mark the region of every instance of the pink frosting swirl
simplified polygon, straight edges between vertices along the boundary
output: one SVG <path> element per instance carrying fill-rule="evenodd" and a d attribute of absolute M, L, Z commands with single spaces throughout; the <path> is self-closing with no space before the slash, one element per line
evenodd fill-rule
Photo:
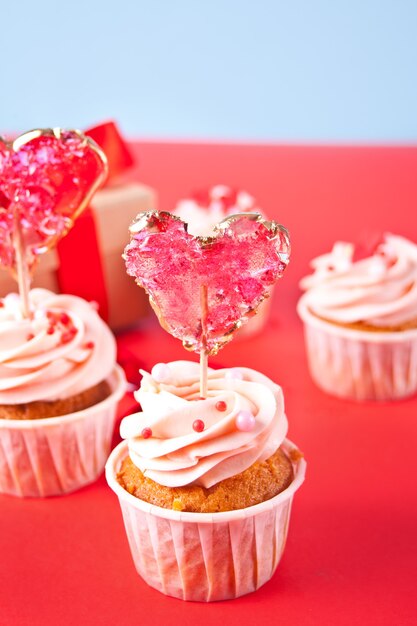
<path fill-rule="evenodd" d="M 338 242 L 334 246 L 332 252 L 314 259 L 311 264 L 315 272 L 301 281 L 300 285 L 306 292 L 302 299 L 304 304 L 315 314 L 330 321 L 341 323 L 365 322 L 376 327 L 386 328 L 398 326 L 417 318 L 417 245 L 403 237 L 386 234 L 383 241 L 372 255 L 354 262 L 354 244 Z"/>
<path fill-rule="evenodd" d="M 146 476 L 162 485 L 173 487 L 195 484 L 208 488 L 222 480 L 240 473 L 257 461 L 264 461 L 273 454 L 284 440 L 287 430 L 287 421 L 284 410 L 282 389 L 262 374 L 248 368 L 208 370 L 208 398 L 203 400 L 199 399 L 199 367 L 197 363 L 178 361 L 168 364 L 170 376 L 164 383 L 159 383 L 149 374 L 144 371 L 141 386 L 135 395 L 143 411 L 124 418 L 120 429 L 121 437 L 128 440 L 129 453 L 133 462 Z M 248 432 L 237 430 L 236 419 L 240 411 L 251 412 L 255 419 L 255 427 Z M 197 420 L 203 420 L 205 428 L 202 432 L 195 432 L 192 425 Z M 150 428 L 153 435 L 145 439 L 141 434 L 144 428 Z M 220 401 L 225 403 L 220 411 L 215 405 Z"/>
<path fill-rule="evenodd" d="M 90 304 L 83 299 L 70 295 L 58 295 L 43 289 L 33 289 L 30 293 L 31 319 L 22 318 L 19 295 L 15 294 L 7 295 L 0 303 L 0 404 L 18 404 L 36 401 L 50 401 L 67 398 L 94 386 L 108 377 L 115 366 L 116 358 L 116 349 L 115 340 L 110 330 Z"/>

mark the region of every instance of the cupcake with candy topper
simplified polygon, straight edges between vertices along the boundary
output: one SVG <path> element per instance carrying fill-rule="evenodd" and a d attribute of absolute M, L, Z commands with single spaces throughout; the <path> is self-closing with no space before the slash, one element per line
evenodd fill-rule
<path fill-rule="evenodd" d="M 76 131 L 48 129 L 28 132 L 11 142 L 0 140 L 0 264 L 16 277 L 19 293 L 8 294 L 0 300 L 0 492 L 21 496 L 46 496 L 67 493 L 95 480 L 103 469 L 110 446 L 117 404 L 124 392 L 124 378 L 116 363 L 115 339 L 89 302 L 70 295 L 58 295 L 43 289 L 30 289 L 31 278 L 40 256 L 56 244 L 70 229 L 106 176 L 106 158 L 95 142 Z"/>
<path fill-rule="evenodd" d="M 184 198 L 178 201 L 172 213 L 188 224 L 188 231 L 191 235 L 204 237 L 212 235 L 216 225 L 223 220 L 232 215 L 246 213 L 258 213 L 263 219 L 267 219 L 264 210 L 258 206 L 256 199 L 245 190 L 235 188 L 222 184 L 218 184 L 206 189 L 198 190 L 192 193 L 189 198 Z M 273 291 L 272 285 L 268 293 L 268 297 L 263 301 L 257 312 L 256 316 L 249 325 L 245 325 L 238 334 L 238 338 L 253 336 L 264 329 L 271 311 L 271 306 Z"/>
<path fill-rule="evenodd" d="M 344 242 L 337 242 L 330 253 L 322 255 L 311 262 L 313 273 L 302 280 L 301 287 L 305 292 L 298 303 L 298 312 L 304 323 L 307 352 L 312 377 L 319 387 L 333 395 L 356 400 L 394 400 L 417 393 L 417 245 L 406 238 L 386 233 L 371 247 L 367 248 Z"/>
<path fill-rule="evenodd" d="M 149 294 L 151 303 L 163 327 L 183 342 L 185 349 L 200 353 L 200 363 L 187 361 L 155 364 L 150 373 L 144 371 L 140 388 L 135 394 L 142 411 L 125 417 L 121 425 L 122 442 L 113 451 L 106 466 L 106 478 L 119 499 L 136 568 L 148 584 L 167 594 L 187 600 L 211 601 L 233 598 L 254 591 L 270 579 L 280 559 L 285 543 L 293 495 L 304 479 L 305 461 L 295 446 L 286 439 L 287 425 L 281 388 L 265 376 L 246 367 L 216 370 L 208 368 L 208 358 L 230 341 L 237 330 L 251 318 L 272 285 L 282 276 L 289 259 L 289 240 L 287 231 L 274 222 L 266 222 L 257 214 L 237 214 L 222 220 L 208 237 L 188 234 L 188 225 L 172 214 L 154 211 L 140 214 L 130 228 L 131 240 L 124 251 L 127 270 Z"/>

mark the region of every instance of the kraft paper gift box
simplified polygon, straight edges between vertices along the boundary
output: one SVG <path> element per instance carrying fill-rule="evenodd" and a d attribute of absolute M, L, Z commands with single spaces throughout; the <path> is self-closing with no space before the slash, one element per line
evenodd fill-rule
<path fill-rule="evenodd" d="M 155 208 L 157 201 L 156 192 L 151 188 L 143 184 L 133 182 L 122 186 L 104 189 L 95 196 L 93 207 L 98 218 L 100 244 L 104 252 L 102 256 L 108 297 L 108 322 L 113 329 L 120 329 L 135 325 L 140 319 L 146 316 L 150 309 L 148 298 L 144 290 L 138 288 L 133 279 L 127 275 L 122 253 L 129 240 L 129 225 L 139 212 Z"/>

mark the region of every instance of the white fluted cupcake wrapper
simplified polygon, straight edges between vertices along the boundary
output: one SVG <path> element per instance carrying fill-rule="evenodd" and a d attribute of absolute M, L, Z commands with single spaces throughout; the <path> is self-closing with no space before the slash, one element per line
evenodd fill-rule
<path fill-rule="evenodd" d="M 64 416 L 32 420 L 14 420 L 0 419 L 0 493 L 24 497 L 38 497 L 64 494 L 75 490 L 96 480 L 103 470 L 110 450 L 118 403 L 126 391 L 125 378 L 121 367 L 117 366 L 108 380 L 112 391 L 111 395 L 103 401 L 87 409 Z"/>
<path fill-rule="evenodd" d="M 134 563 L 138 572 L 148 584 L 165 594 L 185 600 L 206 602 L 230 599 L 255 591 L 271 578 L 280 560 L 286 541 L 293 495 L 304 480 L 306 464 L 302 456 L 294 465 L 295 478 L 288 488 L 273 498 L 260 504 L 240 510 L 221 513 L 183 513 L 154 506 L 131 495 L 117 482 L 116 476 L 121 463 L 128 453 L 126 442 L 122 442 L 113 451 L 106 465 L 106 477 L 109 485 L 118 496 Z M 286 439 L 284 447 L 288 452 L 297 448 Z"/>
<path fill-rule="evenodd" d="M 329 394 L 349 399 L 360 400 L 391 400 L 403 398 L 417 393 L 417 329 L 392 332 L 364 331 L 338 326 L 322 320 L 311 313 L 301 297 L 298 306 L 298 312 L 304 323 L 305 340 L 310 373 L 317 385 Z"/>

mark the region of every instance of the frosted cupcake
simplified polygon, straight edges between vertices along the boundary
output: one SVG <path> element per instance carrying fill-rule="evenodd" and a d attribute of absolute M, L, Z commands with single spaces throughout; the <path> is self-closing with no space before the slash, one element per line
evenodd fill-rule
<path fill-rule="evenodd" d="M 235 214 L 250 213 L 256 213 L 265 218 L 265 212 L 259 207 L 255 198 L 244 190 L 235 189 L 225 185 L 219 184 L 208 189 L 195 192 L 190 198 L 181 199 L 173 210 L 173 214 L 179 217 L 188 224 L 188 232 L 195 236 L 211 236 L 217 224 L 226 218 Z M 264 329 L 270 314 L 273 290 L 271 289 L 270 296 L 261 303 L 257 314 L 250 324 L 242 328 L 238 337 L 243 338 L 255 335 Z"/>
<path fill-rule="evenodd" d="M 124 392 L 125 387 L 123 374 L 116 364 L 116 346 L 112 333 L 89 303 L 75 296 L 54 294 L 41 288 L 30 291 L 31 318 L 24 318 L 21 312 L 20 297 L 12 293 L 0 300 L 0 492 L 23 496 L 48 496 L 69 492 L 95 480 L 102 471 L 110 448 L 117 404 Z"/>
<path fill-rule="evenodd" d="M 281 557 L 287 534 L 292 497 L 304 479 L 305 463 L 295 446 L 285 439 L 287 426 L 281 389 L 265 376 L 247 368 L 216 370 L 208 368 L 208 358 L 229 342 L 243 323 L 252 323 L 248 315 L 256 310 L 270 288 L 282 275 L 289 260 L 290 246 L 287 230 L 273 222 L 266 222 L 258 215 L 238 214 L 223 220 L 210 237 L 191 236 L 186 223 L 169 213 L 155 211 L 138 215 L 130 228 L 131 240 L 125 250 L 126 269 L 147 292 L 163 327 L 183 342 L 184 347 L 200 353 L 200 364 L 184 361 L 155 365 L 150 374 L 144 371 L 140 390 L 135 395 L 143 411 L 125 417 L 121 427 L 122 443 L 113 451 L 106 466 L 107 481 L 118 496 L 134 561 L 138 571 L 148 584 L 166 594 L 187 600 L 206 601 L 230 599 L 254 591 L 271 578 Z"/>
<path fill-rule="evenodd" d="M 212 234 L 215 226 L 224 219 L 232 215 L 240 213 L 257 213 L 265 217 L 264 213 L 258 206 L 255 198 L 245 191 L 233 189 L 226 185 L 216 185 L 208 189 L 195 192 L 190 198 L 182 199 L 178 202 L 173 212 L 173 214 L 179 217 L 188 224 L 188 231 L 191 235 L 198 236 L 208 236 Z"/>
<path fill-rule="evenodd" d="M 319 387 L 333 395 L 360 400 L 386 400 L 397 399 L 412 395 L 417 392 L 417 245 L 403 237 L 386 234 L 373 253 L 356 261 L 354 244 L 337 242 L 331 253 L 316 258 L 311 265 L 315 273 L 301 280 L 301 288 L 306 291 L 298 303 L 298 312 L 304 323 L 307 351 L 311 375 Z"/>
<path fill-rule="evenodd" d="M 143 372 L 143 381 L 136 397 L 143 410 L 123 419 L 120 433 L 126 441 L 114 450 L 107 464 L 107 481 L 119 497 L 135 566 L 148 584 L 167 594 L 187 600 L 209 601 L 233 598 L 256 590 L 272 577 L 284 549 L 293 495 L 304 480 L 305 461 L 295 446 L 286 439 L 287 427 L 282 390 L 264 375 L 247 368 L 209 370 L 207 399 L 199 398 L 199 367 L 197 363 L 179 361 L 155 366 L 150 374 Z"/>
<path fill-rule="evenodd" d="M 66 235 L 106 177 L 107 161 L 103 152 L 92 140 L 78 131 L 55 128 L 32 130 L 10 141 L 0 140 L 0 267 L 10 272 L 16 280 L 19 294 L 10 294 L 0 301 L 0 492 L 21 496 L 50 496 L 69 492 L 95 480 L 102 471 L 110 446 L 117 404 L 124 392 L 124 378 L 115 361 L 115 341 L 109 330 L 89 304 L 81 299 L 67 295 L 57 296 L 46 290 L 30 289 L 32 277 L 41 256 L 56 245 Z M 90 271 L 85 260 L 85 272 Z"/>

